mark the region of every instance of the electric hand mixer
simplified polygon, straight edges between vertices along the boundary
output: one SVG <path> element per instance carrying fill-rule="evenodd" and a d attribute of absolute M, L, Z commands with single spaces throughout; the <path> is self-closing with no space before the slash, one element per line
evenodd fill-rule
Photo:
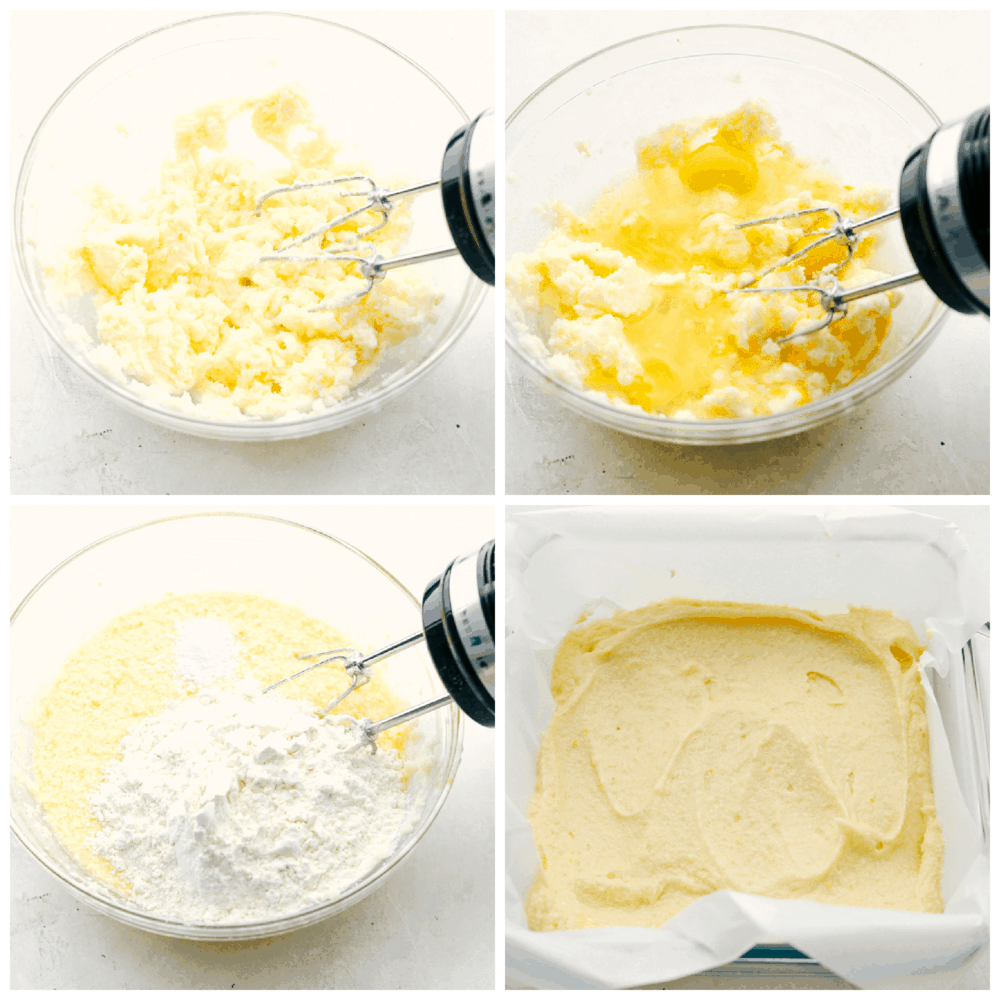
<path fill-rule="evenodd" d="M 275 253 L 259 258 L 263 261 L 331 261 L 357 265 L 366 284 L 361 290 L 320 304 L 317 309 L 336 309 L 366 296 L 389 269 L 413 264 L 424 263 L 460 254 L 475 275 L 492 286 L 495 281 L 495 196 L 493 111 L 488 109 L 456 131 L 445 148 L 440 178 L 390 191 L 368 175 L 358 174 L 284 186 L 267 192 L 258 199 L 256 213 L 260 215 L 266 202 L 280 194 L 316 187 L 336 187 L 340 198 L 351 203 L 360 198 L 361 203 L 300 237 L 285 242 Z M 439 187 L 441 191 L 444 212 L 455 246 L 385 258 L 363 241 L 386 226 L 395 202 Z M 299 248 L 365 213 L 374 213 L 381 220 L 358 229 L 354 236 L 355 242 L 338 244 L 316 253 L 295 252 Z"/>
<path fill-rule="evenodd" d="M 298 655 L 300 659 L 325 658 L 264 689 L 265 693 L 320 667 L 340 661 L 351 679 L 350 686 L 319 714 L 328 716 L 352 691 L 371 680 L 370 668 L 376 663 L 421 642 L 426 642 L 428 651 L 448 694 L 375 722 L 368 719 L 358 719 L 359 745 L 375 747 L 375 739 L 380 732 L 402 724 L 454 701 L 465 714 L 481 725 L 493 727 L 495 723 L 495 611 L 495 541 L 485 544 L 476 552 L 455 559 L 442 574 L 427 585 L 422 602 L 422 630 L 366 656 L 351 647 Z"/>
<path fill-rule="evenodd" d="M 846 258 L 829 273 L 829 287 L 817 284 L 765 287 L 744 287 L 727 290 L 727 294 L 799 292 L 817 293 L 826 317 L 777 341 L 781 343 L 815 333 L 846 315 L 848 302 L 922 280 L 944 303 L 959 312 L 989 314 L 989 110 L 988 106 L 959 121 L 942 126 L 923 144 L 911 152 L 903 168 L 899 188 L 899 206 L 858 222 L 845 220 L 835 207 L 816 207 L 743 222 L 734 227 L 740 230 L 796 217 L 827 213 L 834 217 L 834 225 L 828 230 L 806 234 L 820 237 L 754 276 L 753 282 L 798 259 L 824 243 L 835 241 L 846 247 Z M 836 273 L 851 259 L 862 230 L 899 216 L 907 245 L 918 270 L 846 290 L 836 280 Z"/>

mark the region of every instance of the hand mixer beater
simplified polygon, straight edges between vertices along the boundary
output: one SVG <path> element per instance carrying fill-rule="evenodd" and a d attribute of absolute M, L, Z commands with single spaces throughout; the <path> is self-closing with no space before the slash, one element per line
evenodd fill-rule
<path fill-rule="evenodd" d="M 849 302 L 923 279 L 942 302 L 959 312 L 989 314 L 989 107 L 976 111 L 966 119 L 941 126 L 924 144 L 913 150 L 905 162 L 899 183 L 899 206 L 858 222 L 845 220 L 835 207 L 810 208 L 743 222 L 734 227 L 741 230 L 787 219 L 825 213 L 834 217 L 834 225 L 825 231 L 807 233 L 818 238 L 754 276 L 753 282 L 802 257 L 821 245 L 835 240 L 846 248 L 846 257 L 829 275 L 829 286 L 814 284 L 759 287 L 748 286 L 727 290 L 727 294 L 805 292 L 818 294 L 826 317 L 777 341 L 781 343 L 815 333 L 846 315 Z M 851 258 L 862 230 L 899 216 L 906 241 L 917 270 L 859 287 L 844 290 L 835 275 Z"/>
<path fill-rule="evenodd" d="M 285 193 L 317 187 L 335 187 L 341 199 L 353 207 L 302 236 L 285 242 L 275 253 L 259 258 L 263 261 L 330 261 L 357 265 L 366 284 L 361 290 L 321 303 L 318 309 L 336 309 L 366 296 L 389 269 L 413 264 L 424 263 L 460 254 L 474 275 L 493 286 L 495 279 L 494 247 L 495 237 L 494 113 L 489 108 L 454 132 L 445 149 L 439 179 L 391 190 L 377 183 L 375 179 L 363 173 L 283 186 L 264 193 L 257 201 L 256 214 L 260 215 L 267 201 Z M 395 201 L 440 188 L 445 217 L 455 246 L 385 258 L 366 239 L 387 226 Z M 339 243 L 313 254 L 297 250 L 367 212 L 381 219 L 357 230 L 353 242 Z"/>
<path fill-rule="evenodd" d="M 319 714 L 328 716 L 352 691 L 371 680 L 371 668 L 373 664 L 424 641 L 439 676 L 449 693 L 379 721 L 360 719 L 357 724 L 360 745 L 374 748 L 377 734 L 454 702 L 465 714 L 481 725 L 493 727 L 495 723 L 495 581 L 495 541 L 483 545 L 478 551 L 455 559 L 442 574 L 427 584 L 422 603 L 422 630 L 366 656 L 352 647 L 298 655 L 300 659 L 323 659 L 264 689 L 265 693 L 309 672 L 335 662 L 341 662 L 351 679 L 350 686 Z"/>

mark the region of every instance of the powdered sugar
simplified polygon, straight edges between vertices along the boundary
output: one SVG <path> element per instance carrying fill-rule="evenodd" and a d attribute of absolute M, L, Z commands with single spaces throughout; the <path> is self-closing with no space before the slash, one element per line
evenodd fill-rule
<path fill-rule="evenodd" d="M 122 760 L 111 762 L 90 804 L 102 827 L 95 836 L 95 849 L 134 889 L 135 901 L 148 910 L 194 922 L 226 923 L 288 914 L 334 897 L 391 856 L 397 843 L 414 825 L 417 811 L 403 779 L 416 769 L 390 750 L 351 752 L 356 743 L 344 717 L 318 718 L 312 705 L 260 694 L 255 683 L 241 680 L 231 692 L 206 687 L 195 696 L 169 704 L 163 712 L 136 725 L 121 742 Z"/>
<path fill-rule="evenodd" d="M 240 648 L 227 622 L 211 618 L 198 618 L 181 622 L 177 628 L 178 636 L 175 649 L 176 655 L 176 670 L 186 680 L 196 687 L 215 682 L 231 675 L 236 667 Z"/>

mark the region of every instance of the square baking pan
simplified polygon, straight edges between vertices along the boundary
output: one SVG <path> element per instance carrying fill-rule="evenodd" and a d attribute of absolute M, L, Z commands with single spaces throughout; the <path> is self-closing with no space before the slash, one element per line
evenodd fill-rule
<path fill-rule="evenodd" d="M 522 512 L 509 508 L 506 555 L 507 595 L 507 974 L 510 987 L 646 987 L 688 978 L 735 977 L 734 987 L 766 988 L 772 978 L 812 977 L 817 986 L 908 987 L 929 985 L 936 975 L 969 963 L 987 944 L 988 758 L 988 598 L 970 567 L 968 548 L 955 526 L 940 518 L 884 507 L 738 507 L 699 509 L 671 507 L 552 508 Z M 911 622 L 928 650 L 920 662 L 927 700 L 935 797 L 945 834 L 944 914 L 905 915 L 899 911 L 851 910 L 876 921 L 875 929 L 844 938 L 843 927 L 790 927 L 788 936 L 709 933 L 693 947 L 690 933 L 670 936 L 671 925 L 611 942 L 602 931 L 528 932 L 521 899 L 539 864 L 524 812 L 532 791 L 538 744 L 553 706 L 547 683 L 555 645 L 583 613 L 601 603 L 629 609 L 668 597 L 750 601 L 803 607 L 823 613 L 845 611 L 847 604 L 887 608 Z M 896 923 L 907 916 L 939 922 L 921 925 L 916 952 L 909 953 L 904 932 Z"/>

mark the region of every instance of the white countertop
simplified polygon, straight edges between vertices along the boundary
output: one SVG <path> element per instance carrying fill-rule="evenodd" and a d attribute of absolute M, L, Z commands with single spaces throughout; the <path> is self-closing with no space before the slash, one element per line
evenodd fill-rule
<path fill-rule="evenodd" d="M 419 383 L 372 418 L 339 430 L 298 441 L 241 444 L 201 440 L 158 427 L 120 409 L 60 355 L 52 359 L 43 347 L 45 335 L 11 269 L 11 492 L 15 494 L 251 495 L 488 494 L 494 489 L 495 342 L 492 291 L 451 352 Z M 150 12 L 118 10 L 99 12 L 14 12 L 11 21 L 11 154 L 12 188 L 31 135 L 54 100 L 77 75 L 110 50 L 144 32 L 206 11 Z M 305 12 L 369 31 L 423 65 L 472 115 L 494 104 L 494 12 L 323 12 Z"/>
<path fill-rule="evenodd" d="M 11 836 L 11 989 L 297 988 L 491 989 L 495 977 L 494 782 L 494 732 L 466 720 L 463 756 L 454 784 L 438 817 L 404 864 L 380 887 L 351 909 L 312 927 L 266 942 L 213 946 L 163 938 L 125 927 L 78 902 Z M 457 555 L 477 548 L 494 534 L 494 506 L 268 507 L 243 505 L 226 509 L 271 514 L 304 523 L 347 539 L 390 570 L 416 595 Z M 50 568 L 85 545 L 123 527 L 178 513 L 177 507 L 81 506 L 13 507 L 11 608 Z M 213 509 L 191 506 L 185 512 Z"/>
<path fill-rule="evenodd" d="M 856 410 L 817 429 L 784 439 L 755 445 L 700 448 L 660 444 L 624 435 L 579 417 L 541 389 L 519 360 L 508 353 L 506 413 L 506 489 L 510 495 L 573 494 L 989 494 L 989 359 L 987 319 L 950 313 L 936 341 L 907 373 Z M 872 60 L 914 88 L 944 121 L 960 118 L 989 101 L 989 13 L 984 11 L 888 12 L 615 12 L 508 12 L 505 62 L 507 115 L 536 88 L 561 69 L 607 45 L 651 31 L 694 24 L 751 23 L 786 28 L 827 39 Z"/>

